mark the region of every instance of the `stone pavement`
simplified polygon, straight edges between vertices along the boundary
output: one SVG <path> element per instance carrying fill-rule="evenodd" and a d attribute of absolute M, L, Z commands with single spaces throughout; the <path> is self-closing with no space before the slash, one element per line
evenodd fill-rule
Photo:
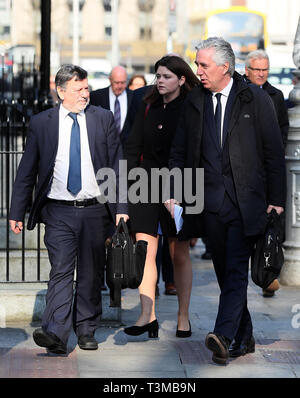
<path fill-rule="evenodd" d="M 160 281 L 160 295 L 157 301 L 157 317 L 160 325 L 159 338 L 147 340 L 147 336 L 131 337 L 123 333 L 123 326 L 133 324 L 139 313 L 138 290 L 124 290 L 122 297 L 122 325 L 105 324 L 97 330 L 96 337 L 100 348 L 96 351 L 84 351 L 79 349 L 75 335 L 71 335 L 68 344 L 68 356 L 49 356 L 44 349 L 36 346 L 32 338 L 32 331 L 39 325 L 26 322 L 11 323 L 0 326 L 0 382 L 14 378 L 35 379 L 101 379 L 103 383 L 118 379 L 131 379 L 148 380 L 148 388 L 161 388 L 164 379 L 182 380 L 185 384 L 190 380 L 218 378 L 223 379 L 300 379 L 300 288 L 282 286 L 273 298 L 264 298 L 260 289 L 250 281 L 248 292 L 248 305 L 253 319 L 256 348 L 255 353 L 231 360 L 227 366 L 215 365 L 211 359 L 211 353 L 204 345 L 205 335 L 213 329 L 217 310 L 219 291 L 211 261 L 200 260 L 203 249 L 200 242 L 192 251 L 193 267 L 193 286 L 190 313 L 192 334 L 190 338 L 180 339 L 175 337 L 177 305 L 177 296 L 164 296 L 164 284 Z M 167 385 L 167 389 L 171 389 L 173 385 Z"/>

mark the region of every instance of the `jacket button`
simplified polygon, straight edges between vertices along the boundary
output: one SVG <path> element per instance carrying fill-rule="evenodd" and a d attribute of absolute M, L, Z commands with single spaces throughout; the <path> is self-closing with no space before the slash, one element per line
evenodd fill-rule
<path fill-rule="evenodd" d="M 162 126 L 164 125 L 160 124 L 156 127 L 160 130 L 164 127 Z"/>

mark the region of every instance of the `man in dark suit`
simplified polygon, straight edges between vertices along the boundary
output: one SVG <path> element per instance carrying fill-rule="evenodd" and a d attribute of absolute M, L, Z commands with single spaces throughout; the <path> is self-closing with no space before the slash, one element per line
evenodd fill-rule
<path fill-rule="evenodd" d="M 235 72 L 235 58 L 230 44 L 221 38 L 210 38 L 198 44 L 196 57 L 197 73 L 201 80 L 201 85 L 191 91 L 186 100 L 181 119 L 170 155 L 169 167 L 204 168 L 204 210 L 202 214 L 191 218 L 189 222 L 194 223 L 196 219 L 202 218 L 205 234 L 210 244 L 213 262 L 220 290 L 219 308 L 213 332 L 208 334 L 205 341 L 207 348 L 213 352 L 212 361 L 225 365 L 229 356 L 240 356 L 255 350 L 251 317 L 247 307 L 247 294 L 249 259 L 258 234 L 263 233 L 267 220 L 267 215 L 274 207 L 278 213 L 282 213 L 285 202 L 285 166 L 283 142 L 273 105 L 269 96 L 262 90 L 251 84 L 247 84 L 241 75 Z M 194 186 L 200 181 L 193 181 Z M 234 342 L 229 352 L 230 343 Z"/>
<path fill-rule="evenodd" d="M 289 127 L 288 113 L 283 94 L 280 90 L 273 86 L 267 81 L 269 73 L 269 68 L 270 66 L 268 54 L 264 50 L 258 49 L 260 50 L 253 51 L 248 54 L 245 61 L 245 77 L 252 83 L 260 87 L 268 93 L 273 102 L 281 131 L 284 146 L 286 146 Z M 279 289 L 280 286 L 277 278 L 267 288 L 263 289 L 263 297 L 270 297 L 274 296 L 275 291 Z M 282 219 L 282 228 L 284 232 L 285 227 L 284 216 Z"/>
<path fill-rule="evenodd" d="M 96 106 L 100 106 L 105 109 L 111 110 L 113 112 L 117 129 L 120 135 L 122 145 L 124 144 L 125 138 L 123 132 L 123 127 L 126 119 L 127 113 L 131 103 L 133 91 L 126 88 L 127 78 L 127 73 L 125 68 L 121 66 L 117 66 L 112 69 L 109 77 L 111 85 L 105 88 L 96 90 L 90 93 L 90 103 Z"/>
<path fill-rule="evenodd" d="M 287 139 L 289 126 L 289 122 L 287 108 L 284 99 L 283 93 L 278 89 L 272 85 L 267 81 L 269 74 L 269 70 L 270 66 L 268 54 L 263 50 L 259 50 L 253 51 L 248 54 L 245 61 L 245 75 L 248 80 L 252 83 L 260 87 L 267 92 L 270 96 L 274 105 L 275 109 L 282 135 L 284 146 L 286 146 Z"/>
<path fill-rule="evenodd" d="M 50 352 L 64 355 L 67 351 L 67 343 L 73 323 L 74 330 L 78 338 L 79 347 L 83 349 L 98 349 L 98 344 L 94 337 L 94 333 L 99 324 L 101 313 L 101 280 L 105 258 L 104 243 L 106 236 L 106 207 L 97 200 L 103 194 L 95 176 L 100 169 L 109 167 L 114 170 L 118 182 L 119 168 L 119 160 L 123 157 L 118 133 L 116 131 L 112 113 L 106 110 L 89 105 L 89 97 L 87 72 L 81 68 L 73 65 L 64 65 L 57 73 L 55 81 L 58 95 L 62 103 L 58 106 L 31 117 L 25 150 L 19 166 L 12 195 L 10 215 L 10 225 L 13 232 L 19 234 L 23 228 L 25 213 L 35 186 L 35 198 L 30 211 L 27 228 L 31 230 L 39 220 L 45 224 L 45 241 L 51 266 L 45 309 L 42 320 L 42 327 L 34 330 L 33 337 L 37 345 L 44 347 Z M 117 202 L 109 204 L 111 212 L 116 215 L 116 224 L 122 216 L 127 220 L 127 206 L 121 193 L 117 192 Z M 75 292 L 73 296 L 74 269 L 77 275 Z"/>

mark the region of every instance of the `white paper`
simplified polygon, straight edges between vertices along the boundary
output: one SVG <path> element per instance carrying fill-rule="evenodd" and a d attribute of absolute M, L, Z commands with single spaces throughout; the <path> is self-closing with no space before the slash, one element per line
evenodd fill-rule
<path fill-rule="evenodd" d="M 183 222 L 182 214 L 183 210 L 184 209 L 180 206 L 176 204 L 175 203 L 174 210 L 174 219 L 176 227 L 177 233 L 178 234 L 182 228 Z M 162 235 L 162 232 L 160 222 L 158 225 L 158 230 L 157 234 Z"/>
<path fill-rule="evenodd" d="M 182 216 L 183 208 L 180 206 L 175 204 L 174 211 L 174 218 L 176 226 L 177 231 L 177 235 L 179 233 L 182 228 L 183 224 L 183 220 Z"/>

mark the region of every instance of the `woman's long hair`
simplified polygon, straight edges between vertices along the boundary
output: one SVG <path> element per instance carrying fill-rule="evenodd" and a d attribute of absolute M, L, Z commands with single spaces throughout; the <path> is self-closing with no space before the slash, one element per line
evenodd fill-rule
<path fill-rule="evenodd" d="M 158 60 L 155 65 L 155 74 L 157 71 L 159 66 L 164 66 L 176 75 L 180 79 L 183 75 L 185 78 L 185 83 L 181 86 L 180 91 L 180 95 L 185 95 L 193 88 L 198 85 L 199 85 L 200 81 L 199 80 L 190 67 L 181 57 L 173 55 L 167 55 Z M 145 96 L 144 101 L 149 104 L 155 103 L 162 96 L 158 91 L 156 84 L 147 96 Z"/>

